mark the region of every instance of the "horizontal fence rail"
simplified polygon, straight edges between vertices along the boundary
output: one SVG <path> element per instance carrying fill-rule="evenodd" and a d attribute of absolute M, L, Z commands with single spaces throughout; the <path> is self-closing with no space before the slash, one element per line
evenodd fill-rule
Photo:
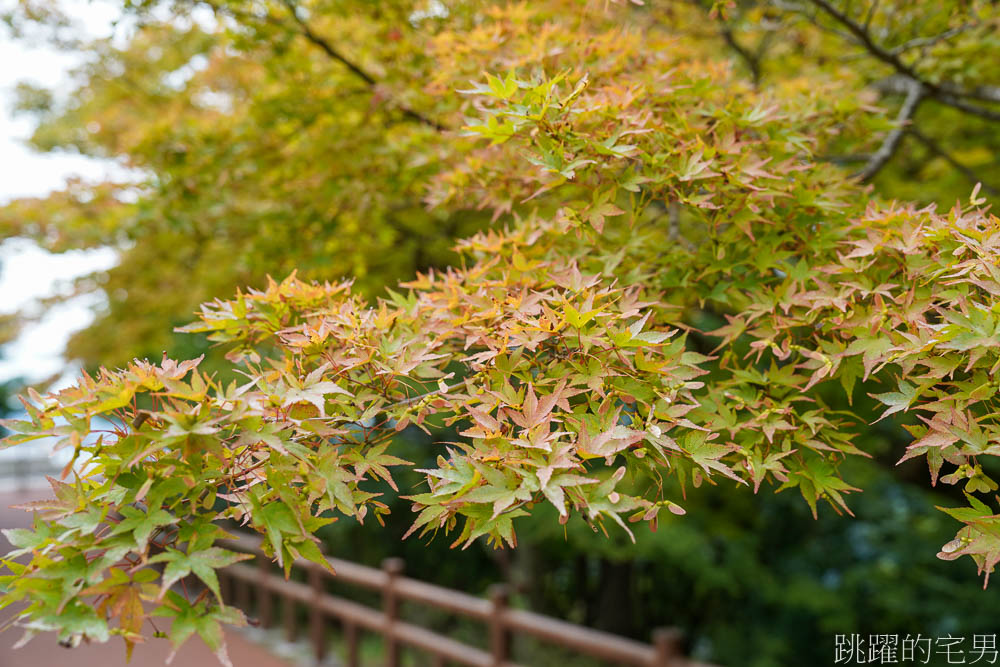
<path fill-rule="evenodd" d="M 0 458 L 0 488 L 5 490 L 24 491 L 35 485 L 44 485 L 47 476 L 59 477 L 66 464 L 44 456 L 28 456 L 14 457 L 13 456 Z"/>
<path fill-rule="evenodd" d="M 510 655 L 514 636 L 527 636 L 567 648 L 586 656 L 637 667 L 709 667 L 688 660 L 681 652 L 679 631 L 667 628 L 655 630 L 650 644 L 508 606 L 508 591 L 502 584 L 491 587 L 488 600 L 404 576 L 402 559 L 386 559 L 381 570 L 328 556 L 327 561 L 336 573 L 335 580 L 381 593 L 382 610 L 327 593 L 325 586 L 329 573 L 319 565 L 299 558 L 293 566 L 306 572 L 306 582 L 286 580 L 263 553 L 259 536 L 245 535 L 237 540 L 222 540 L 222 546 L 257 556 L 256 566 L 239 562 L 220 571 L 225 596 L 243 610 L 250 610 L 250 591 L 254 592 L 259 623 L 266 628 L 275 624 L 274 596 L 283 600 L 282 617 L 286 640 L 297 639 L 296 603 L 308 609 L 309 639 L 316 662 L 324 660 L 328 643 L 324 625 L 327 618 L 337 618 L 344 629 L 347 666 L 359 666 L 359 631 L 368 631 L 384 637 L 387 667 L 399 667 L 402 645 L 423 650 L 433 657 L 437 666 L 452 663 L 477 667 L 518 667 Z M 399 618 L 400 602 L 415 602 L 481 622 L 487 627 L 489 650 L 474 647 Z"/>

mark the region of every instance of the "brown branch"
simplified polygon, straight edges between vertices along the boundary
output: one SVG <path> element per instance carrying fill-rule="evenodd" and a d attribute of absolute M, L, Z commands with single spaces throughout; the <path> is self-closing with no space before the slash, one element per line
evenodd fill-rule
<path fill-rule="evenodd" d="M 1000 86 L 985 85 L 967 89 L 955 86 L 949 83 L 939 83 L 936 87 L 955 97 L 961 97 L 989 102 L 1000 103 Z M 908 91 L 910 79 L 903 75 L 895 74 L 876 81 L 870 86 L 884 94 L 889 93 L 904 94 Z"/>
<path fill-rule="evenodd" d="M 984 101 L 1000 103 L 1000 86 L 984 85 L 969 89 L 957 89 L 952 90 L 945 88 L 957 96 Z"/>
<path fill-rule="evenodd" d="M 292 0 L 282 0 L 294 20 L 298 24 L 301 34 L 311 43 L 318 47 L 332 59 L 340 63 L 356 76 L 372 88 L 378 85 L 378 81 L 361 67 L 348 58 L 339 51 L 327 40 L 313 31 L 307 21 L 300 16 L 298 8 Z M 397 103 L 396 105 L 400 112 L 406 117 L 417 122 L 431 127 L 438 131 L 443 131 L 448 129 L 436 121 L 405 105 Z"/>
<path fill-rule="evenodd" d="M 340 63 L 370 86 L 374 86 L 378 83 L 373 77 L 338 51 L 327 41 L 312 31 L 311 27 L 298 13 L 298 8 L 288 0 L 283 0 L 283 4 L 288 8 L 289 12 L 300 28 L 302 35 L 309 41 L 320 48 L 330 57 Z"/>
<path fill-rule="evenodd" d="M 875 58 L 893 67 L 898 73 L 921 85 L 926 96 L 948 106 L 989 120 L 1000 121 L 1000 112 L 966 102 L 959 98 L 975 97 L 958 86 L 948 83 L 935 83 L 927 80 L 899 58 L 899 54 L 876 43 L 867 29 L 825 0 L 807 0 L 820 9 L 846 29 L 853 38 L 858 42 Z"/>
<path fill-rule="evenodd" d="M 723 39 L 730 48 L 743 59 L 750 71 L 754 87 L 758 87 L 760 82 L 761 74 L 760 58 L 738 42 L 735 37 L 732 31 L 729 27 L 721 27 L 720 34 Z"/>
<path fill-rule="evenodd" d="M 847 165 L 871 161 L 872 154 L 832 154 L 817 156 L 817 160 L 838 165 Z"/>
<path fill-rule="evenodd" d="M 281 0 L 298 26 L 297 32 L 308 41 L 320 49 L 329 57 L 342 65 L 362 81 L 370 90 L 378 85 L 378 81 L 370 74 L 339 51 L 327 40 L 313 31 L 310 25 L 299 15 L 297 6 L 290 0 Z M 205 4 L 215 12 L 229 15 L 238 21 L 252 22 L 263 21 L 280 28 L 287 28 L 285 22 L 268 13 L 262 17 L 242 12 L 229 5 L 217 4 L 212 0 L 202 0 Z M 396 103 L 396 107 L 406 118 L 433 128 L 438 131 L 444 131 L 449 128 L 403 104 Z"/>
<path fill-rule="evenodd" d="M 984 191 L 993 196 L 1000 196 L 1000 191 L 985 182 L 970 168 L 957 160 L 935 141 L 921 132 L 917 128 L 910 126 L 906 131 L 931 151 L 949 163 L 954 169 L 962 174 L 970 183 L 974 184 L 981 183 Z"/>
<path fill-rule="evenodd" d="M 826 0 L 808 0 L 814 5 L 818 7 L 839 23 L 870 53 L 878 59 L 891 66 L 897 71 L 916 81 L 922 81 L 921 77 L 909 66 L 904 63 L 897 55 L 877 44 L 866 29 L 848 16 L 834 7 Z"/>
<path fill-rule="evenodd" d="M 896 126 L 887 136 L 880 147 L 870 158 L 866 165 L 857 175 L 862 181 L 868 181 L 878 173 L 892 157 L 898 148 L 906 131 L 906 126 L 912 118 L 924 96 L 924 87 L 916 81 L 911 81 L 904 101 L 896 118 Z"/>
<path fill-rule="evenodd" d="M 914 48 L 923 48 L 935 45 L 950 38 L 976 27 L 976 24 L 968 23 L 945 31 L 933 36 L 915 38 L 893 48 L 890 52 L 894 55 L 898 55 Z"/>
<path fill-rule="evenodd" d="M 874 0 L 870 6 L 865 19 L 864 24 L 864 30 L 869 31 L 872 22 L 877 12 L 880 0 Z"/>
<path fill-rule="evenodd" d="M 946 105 L 973 115 L 992 121 L 1000 121 L 1000 111 L 989 109 L 963 101 L 958 97 L 973 97 L 970 93 L 963 91 L 959 94 L 955 94 L 944 92 L 940 86 L 936 86 L 936 92 L 932 96 L 938 101 Z"/>

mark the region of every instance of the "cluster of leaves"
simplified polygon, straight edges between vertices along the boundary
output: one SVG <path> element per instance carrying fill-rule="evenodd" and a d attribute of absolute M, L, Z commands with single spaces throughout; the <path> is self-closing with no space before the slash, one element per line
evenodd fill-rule
<path fill-rule="evenodd" d="M 1000 42 L 996 37 L 1000 16 L 993 2 L 914 3 L 905 1 L 761 0 L 721 3 L 695 0 L 679 5 L 698 7 L 707 21 L 693 22 L 674 6 L 680 20 L 691 22 L 691 34 L 724 45 L 757 86 L 782 86 L 791 72 L 821 71 L 854 81 L 869 99 L 895 111 L 895 129 L 887 135 L 881 147 L 869 152 L 844 143 L 823 157 L 856 169 L 863 178 L 874 181 L 883 195 L 925 203 L 936 202 L 947 207 L 980 181 L 984 191 L 994 195 L 1000 190 L 1000 174 L 995 156 L 998 150 L 996 125 L 1000 120 L 1000 86 L 995 71 L 980 64 L 1000 57 Z"/>
<path fill-rule="evenodd" d="M 798 489 L 816 516 L 820 500 L 843 512 L 853 488 L 839 472 L 847 455 L 864 455 L 848 430 L 852 416 L 829 409 L 824 392 L 852 393 L 858 380 L 888 382 L 883 414 L 918 413 L 908 457 L 927 456 L 934 482 L 963 483 L 972 507 L 950 511 L 965 525 L 943 556 L 971 555 L 988 576 L 1000 557 L 994 514 L 977 495 L 997 488 L 980 464 L 1000 443 L 997 406 L 1000 324 L 1000 222 L 977 197 L 949 211 L 865 202 L 864 190 L 834 167 L 814 161 L 814 153 L 866 130 L 860 104 L 829 102 L 816 81 L 810 94 L 782 96 L 752 89 L 725 64 L 703 59 L 703 51 L 654 23 L 625 30 L 596 9 L 585 26 L 557 4 L 485 9 L 468 30 L 438 32 L 428 43 L 441 85 L 483 69 L 494 71 L 453 104 L 472 116 L 444 160 L 430 187 L 430 202 L 443 208 L 487 208 L 508 225 L 459 242 L 456 267 L 422 274 L 371 303 L 348 285 L 289 279 L 202 306 L 199 321 L 184 328 L 229 347 L 229 359 L 244 379 L 226 383 L 198 370 L 198 361 L 133 362 L 120 371 L 102 371 L 52 396 L 30 395 L 30 420 L 12 423 L 8 446 L 43 437 L 73 449 L 80 470 L 72 483 L 60 483 L 33 530 L 9 534 L 28 564 L 7 560 L 5 604 L 24 599 L 29 632 L 56 628 L 70 641 L 103 640 L 116 633 L 134 644 L 146 613 L 173 615 L 176 646 L 196 631 L 224 655 L 216 624 L 239 618 L 218 600 L 215 570 L 238 558 L 213 545 L 223 534 L 214 522 L 227 518 L 266 534 L 266 550 L 287 569 L 296 556 L 321 561 L 314 532 L 338 515 L 380 520 L 388 507 L 371 488 L 378 480 L 394 487 L 390 467 L 408 464 L 390 453 L 395 436 L 408 427 L 456 426 L 460 435 L 424 473 L 427 491 L 407 496 L 417 515 L 410 532 L 451 534 L 464 547 L 482 535 L 496 546 L 516 544 L 515 521 L 540 503 L 551 505 L 562 522 L 578 516 L 597 530 L 644 521 L 655 526 L 661 510 L 682 515 L 685 494 L 704 483 Z M 169 590 L 191 574 L 206 590 L 194 598 Z"/>
<path fill-rule="evenodd" d="M 0 236 L 27 236 L 53 251 L 102 245 L 119 249 L 120 263 L 97 280 L 80 281 L 80 291 L 102 290 L 108 299 L 94 325 L 72 337 L 67 352 L 94 368 L 101 364 L 120 366 L 135 357 L 158 358 L 164 350 L 183 357 L 201 354 L 193 338 L 170 335 L 202 302 L 232 293 L 235 285 L 257 283 L 264 274 L 286 275 L 296 268 L 304 278 L 322 280 L 353 276 L 360 291 L 370 293 L 451 259 L 454 239 L 483 227 L 485 215 L 456 209 L 427 211 L 422 202 L 425 181 L 440 163 L 439 129 L 401 113 L 395 90 L 411 104 L 434 105 L 407 92 L 403 82 L 426 78 L 425 26 L 407 23 L 405 3 L 353 4 L 342 12 L 322 11 L 309 28 L 331 40 L 379 78 L 376 84 L 358 76 L 306 38 L 286 6 L 273 2 L 266 16 L 252 15 L 252 3 L 220 3 L 215 7 L 183 2 L 124 20 L 114 36 L 84 44 L 71 92 L 56 95 L 28 84 L 21 86 L 20 110 L 39 121 L 30 143 L 40 151 L 70 151 L 118 162 L 114 180 L 101 183 L 75 182 L 50 196 L 17 200 L 0 211 Z"/>
<path fill-rule="evenodd" d="M 71 338 L 68 354 L 93 369 L 102 364 L 121 366 L 134 357 L 158 358 L 163 351 L 186 358 L 208 352 L 208 365 L 218 370 L 217 359 L 193 338 L 170 335 L 200 303 L 231 294 L 235 284 L 258 284 L 262 274 L 284 276 L 297 269 L 303 278 L 323 281 L 354 277 L 358 291 L 369 296 L 417 271 L 453 262 L 452 241 L 480 229 L 489 218 L 475 210 L 491 201 L 435 191 L 431 211 L 423 207 L 427 180 L 477 148 L 458 132 L 472 104 L 453 93 L 484 72 L 575 70 L 573 75 L 611 78 L 620 74 L 651 83 L 659 73 L 652 69 L 664 49 L 698 67 L 718 59 L 719 45 L 702 39 L 674 39 L 706 22 L 695 7 L 593 7 L 557 0 L 504 10 L 489 3 L 459 3 L 437 14 L 410 0 L 378 4 L 337 1 L 252 3 L 229 0 L 122 3 L 127 13 L 113 38 L 87 41 L 74 33 L 57 0 L 21 2 L 4 19 L 29 40 L 42 28 L 63 48 L 74 48 L 84 57 L 71 90 L 54 92 L 23 84 L 19 108 L 39 122 L 30 144 L 42 151 L 68 150 L 118 161 L 128 176 L 102 183 L 77 183 L 44 198 L 19 200 L 0 209 L 0 236 L 28 236 L 53 251 L 107 244 L 119 250 L 120 262 L 114 269 L 79 284 L 80 291 L 102 290 L 106 303 L 94 323 Z M 846 117 L 866 104 L 855 92 L 864 83 L 842 68 L 830 71 L 813 68 L 781 79 L 772 92 L 781 97 L 810 97 Z M 873 140 L 889 126 L 879 115 L 861 115 L 823 135 L 824 153 L 874 150 Z M 578 61 L 574 33 L 604 36 Z M 454 177 L 453 188 L 488 176 L 475 169 Z M 726 79 L 744 89 L 750 84 L 729 73 Z M 538 41 L 524 40 L 525 29 L 535 32 Z"/>

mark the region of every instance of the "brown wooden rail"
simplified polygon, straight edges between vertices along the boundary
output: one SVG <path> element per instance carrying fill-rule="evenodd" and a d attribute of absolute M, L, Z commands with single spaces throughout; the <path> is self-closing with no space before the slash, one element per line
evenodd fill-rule
<path fill-rule="evenodd" d="M 388 559 L 377 569 L 334 558 L 327 558 L 339 581 L 379 591 L 382 599 L 382 610 L 329 594 L 324 587 L 329 573 L 319 565 L 300 559 L 294 565 L 307 573 L 307 582 L 285 580 L 260 549 L 261 538 L 249 535 L 237 540 L 225 540 L 223 547 L 257 555 L 256 565 L 236 564 L 220 571 L 225 595 L 238 607 L 249 611 L 251 589 L 255 592 L 258 620 L 263 627 L 274 625 L 274 597 L 283 600 L 282 613 L 286 638 L 292 642 L 297 635 L 295 604 L 302 604 L 308 609 L 310 643 L 317 662 L 324 660 L 328 642 L 325 630 L 325 618 L 339 619 L 344 629 L 348 667 L 359 666 L 359 631 L 366 630 L 380 635 L 385 639 L 387 667 L 399 667 L 401 646 L 406 645 L 428 652 L 439 666 L 447 662 L 478 667 L 518 667 L 511 659 L 511 640 L 514 635 L 526 635 L 571 649 L 581 654 L 619 664 L 641 667 L 697 667 L 681 654 L 679 631 L 667 628 L 655 630 L 650 644 L 507 606 L 507 590 L 501 585 L 491 587 L 488 600 L 402 576 L 403 562 L 399 559 Z M 399 604 L 404 600 L 416 602 L 483 622 L 488 629 L 489 651 L 471 646 L 399 619 Z"/>

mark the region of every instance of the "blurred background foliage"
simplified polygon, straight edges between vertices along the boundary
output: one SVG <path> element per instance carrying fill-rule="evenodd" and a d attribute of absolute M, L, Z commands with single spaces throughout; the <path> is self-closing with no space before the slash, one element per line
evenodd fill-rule
<path fill-rule="evenodd" d="M 496 551 L 479 540 L 463 552 L 451 549 L 449 538 L 399 540 L 409 526 L 407 502 L 394 500 L 386 527 L 340 520 L 320 531 L 331 554 L 375 565 L 391 555 L 405 558 L 409 575 L 482 595 L 496 581 L 507 581 L 516 593 L 514 604 L 645 641 L 655 627 L 675 625 L 683 629 L 691 655 L 723 665 L 769 665 L 833 664 L 834 635 L 846 633 L 939 636 L 967 636 L 966 651 L 974 634 L 993 634 L 1000 601 L 994 591 L 969 585 L 975 565 L 950 563 L 933 558 L 932 552 L 953 530 L 949 518 L 933 507 L 961 505 L 965 500 L 927 489 L 925 464 L 910 461 L 897 468 L 894 463 L 907 436 L 900 426 L 885 421 L 865 434 L 858 447 L 877 454 L 874 460 L 852 458 L 843 474 L 865 490 L 850 502 L 855 517 L 823 513 L 817 522 L 797 494 L 762 492 L 751 499 L 736 492 L 734 482 L 688 490 L 685 516 L 662 515 L 657 531 L 638 528 L 634 545 L 623 532 L 596 533 L 577 516 L 561 527 L 554 508 L 539 505 L 519 524 L 517 549 Z M 422 466 L 433 465 L 440 441 L 455 440 L 455 434 L 441 431 L 433 438 L 409 428 L 396 454 Z M 402 492 L 422 484 L 422 477 L 409 468 L 396 477 Z M 530 649 L 517 655 L 531 664 L 544 664 Z M 947 664 L 944 656 L 930 655 L 928 664 Z M 876 404 L 864 410 L 874 418 Z M 452 629 L 444 619 L 438 627 Z"/>
<path fill-rule="evenodd" d="M 2 17 L 12 36 L 36 39 L 42 34 L 60 47 L 88 54 L 69 91 L 20 86 L 18 109 L 38 121 L 30 144 L 40 151 L 70 151 L 119 161 L 133 177 L 119 182 L 73 183 L 47 197 L 17 200 L 0 209 L 0 237 L 29 237 L 51 251 L 111 245 L 121 254 L 118 267 L 78 280 L 75 294 L 100 290 L 107 298 L 94 324 L 73 336 L 67 354 L 89 367 L 119 365 L 134 357 L 214 355 L 202 337 L 172 333 L 201 303 L 297 270 L 300 277 L 325 281 L 350 276 L 365 295 L 452 260 L 452 242 L 492 222 L 460 197 L 427 204 L 429 181 L 473 146 L 460 132 L 467 102 L 452 92 L 480 73 L 458 55 L 447 67 L 431 54 L 430 43 L 444 34 L 473 34 L 490 3 L 326 0 L 304 3 L 227 0 L 156 2 L 126 0 L 116 37 L 84 41 L 55 1 L 24 0 Z M 932 553 L 954 533 L 949 518 L 932 507 L 958 503 L 927 487 L 927 473 L 916 463 L 894 466 L 910 436 L 889 419 L 863 431 L 860 449 L 877 453 L 872 460 L 849 460 L 851 478 L 866 490 L 851 502 L 856 518 L 827 514 L 815 522 L 797 495 L 764 493 L 752 499 L 720 487 L 688 489 L 687 516 L 662 519 L 657 532 L 640 531 L 634 546 L 622 534 L 598 535 L 576 520 L 563 527 L 540 507 L 521 525 L 518 549 L 495 552 L 479 542 L 465 551 L 450 551 L 448 541 L 400 540 L 412 519 L 404 501 L 398 501 L 386 527 L 340 522 L 325 529 L 331 553 L 372 564 L 389 555 L 405 556 L 410 575 L 477 593 L 499 579 L 513 583 L 520 602 L 536 610 L 643 639 L 659 625 L 680 625 L 695 656 L 730 665 L 828 664 L 835 633 L 971 634 L 995 632 L 1000 598 L 971 586 L 973 562 L 938 562 Z M 729 59 L 751 85 L 790 97 L 833 88 L 840 94 L 828 103 L 870 112 L 857 131 L 823 138 L 824 158 L 853 171 L 867 171 L 894 127 L 903 130 L 886 161 L 868 175 L 873 195 L 948 207 L 979 182 L 994 194 L 1000 186 L 999 70 L 1000 40 L 995 2 L 768 1 L 648 0 L 603 18 L 657 27 L 690 39 L 706 60 Z M 403 433 L 399 457 L 430 464 L 454 434 L 438 429 L 432 438 L 412 429 Z M 581 2 L 541 0 L 519 6 L 539 19 L 572 14 Z M 906 116 L 908 90 L 900 84 L 900 63 L 930 91 Z M 976 93 L 956 107 L 943 81 Z M 409 470 L 399 486 L 410 488 L 422 477 Z M 0 335 L 16 331 L 17 321 L 0 320 Z"/>

